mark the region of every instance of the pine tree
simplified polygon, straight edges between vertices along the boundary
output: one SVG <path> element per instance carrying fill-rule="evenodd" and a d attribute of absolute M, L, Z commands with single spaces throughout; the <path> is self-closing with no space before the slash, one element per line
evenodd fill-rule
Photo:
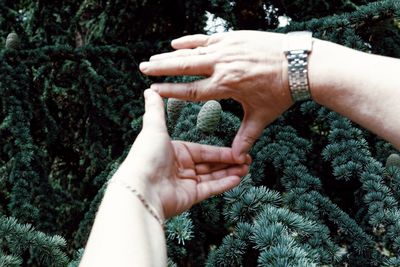
<path fill-rule="evenodd" d="M 278 31 L 309 30 L 314 32 L 314 36 L 366 52 L 396 57 L 400 57 L 400 4 L 398 0 L 275 1 L 221 0 L 126 1 L 116 0 L 44 1 L 0 0 L 0 153 L 0 266 L 77 266 L 107 182 L 118 167 L 141 127 L 143 108 L 142 92 L 153 82 L 164 79 L 142 76 L 138 70 L 138 63 L 154 54 L 169 50 L 170 40 L 178 36 L 205 31 L 207 12 L 226 20 L 226 28 Z M 391 145 L 339 115 L 310 101 L 295 105 L 268 127 L 250 152 L 253 158 L 249 173 L 237 188 L 201 203 L 185 213 L 169 220 L 165 226 L 170 266 L 400 266 L 400 168 L 395 164 L 385 165 L 389 156 L 398 153 Z M 229 147 L 239 127 L 242 114 L 240 105 L 231 100 L 221 100 L 220 118 L 209 132 L 196 127 L 203 103 L 185 103 L 169 117 L 168 127 L 172 138 Z M 171 77 L 164 80 L 172 82 L 188 81 L 202 77 Z M 278 27 L 280 15 L 290 18 L 290 25 Z"/>

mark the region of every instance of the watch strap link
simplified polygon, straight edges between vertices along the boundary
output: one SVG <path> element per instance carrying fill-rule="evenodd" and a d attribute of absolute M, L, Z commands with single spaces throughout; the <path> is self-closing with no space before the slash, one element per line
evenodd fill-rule
<path fill-rule="evenodd" d="M 294 102 L 308 100 L 306 99 L 311 99 L 311 95 L 309 86 L 308 73 L 308 56 L 312 49 L 312 36 L 311 32 L 291 32 L 287 34 L 287 42 L 285 52 L 288 62 L 288 74 L 289 86 L 293 100 Z"/>

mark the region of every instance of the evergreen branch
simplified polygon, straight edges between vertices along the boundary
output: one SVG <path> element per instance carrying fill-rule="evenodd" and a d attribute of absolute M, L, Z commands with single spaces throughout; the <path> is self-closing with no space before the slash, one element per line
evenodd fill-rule
<path fill-rule="evenodd" d="M 193 229 L 193 223 L 188 212 L 184 212 L 178 216 L 172 218 L 167 221 L 166 226 L 165 232 L 167 236 L 168 241 L 170 241 L 177 240 L 178 244 L 180 244 L 184 245 L 186 241 L 191 240 L 194 234 Z"/>
<path fill-rule="evenodd" d="M 12 255 L 5 255 L 1 250 L 0 252 L 0 266 L 9 267 L 18 267 L 22 265 L 22 259 L 19 257 Z"/>
<path fill-rule="evenodd" d="M 350 27 L 356 30 L 360 30 L 361 28 L 389 18 L 394 18 L 399 15 L 400 5 L 397 0 L 385 0 L 383 1 L 379 1 L 360 6 L 354 11 L 350 13 L 341 13 L 343 14 L 325 17 L 318 19 L 312 19 L 306 22 L 293 22 L 285 28 L 279 30 L 285 32 L 303 29 L 308 29 L 314 32 L 321 33 L 328 31 L 336 31 L 341 30 L 344 28 Z"/>
<path fill-rule="evenodd" d="M 349 121 L 335 114 L 331 114 L 332 119 L 331 124 L 333 130 L 329 136 L 330 143 L 324 152 L 326 158 L 341 157 L 347 159 L 351 158 L 355 162 L 359 162 L 359 168 L 351 175 L 358 178 L 361 181 L 364 192 L 363 199 L 368 208 L 367 216 L 369 224 L 373 227 L 379 227 L 387 230 L 386 234 L 384 233 L 382 237 L 377 238 L 383 238 L 384 242 L 398 252 L 400 248 L 396 246 L 396 237 L 400 235 L 400 228 L 397 220 L 400 219 L 399 204 L 394 197 L 390 189 L 385 183 L 383 177 L 383 171 L 382 164 L 376 161 L 369 152 L 367 144 L 360 131 L 351 125 Z M 343 160 L 334 160 L 332 163 L 333 169 L 343 164 Z M 354 146 L 345 151 L 340 147 L 350 142 Z"/>
<path fill-rule="evenodd" d="M 39 231 L 35 230 L 35 228 L 29 224 L 20 224 L 15 218 L 7 218 L 1 215 L 0 220 L 0 236 L 3 240 L 7 240 L 8 246 L 13 255 L 20 256 L 29 249 L 30 249 L 34 256 L 37 257 L 39 262 L 46 264 L 46 266 L 65 266 L 68 261 L 66 254 L 60 249 L 64 249 L 66 245 L 66 241 L 60 236 L 49 236 Z M 13 261 L 17 262 L 15 256 L 12 257 Z"/>

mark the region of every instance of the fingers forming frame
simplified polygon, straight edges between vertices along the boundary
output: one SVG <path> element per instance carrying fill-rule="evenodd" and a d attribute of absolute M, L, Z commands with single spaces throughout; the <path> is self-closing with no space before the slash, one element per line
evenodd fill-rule
<path fill-rule="evenodd" d="M 260 121 L 255 118 L 249 117 L 246 113 L 240 127 L 233 141 L 232 145 L 233 153 L 235 158 L 241 158 L 245 156 L 252 146 L 261 135 L 263 130 L 265 126 L 260 119 Z"/>
<path fill-rule="evenodd" d="M 249 155 L 242 158 L 237 157 L 231 148 L 219 147 L 179 141 L 173 141 L 184 147 L 190 155 L 195 165 L 195 169 L 186 175 L 191 176 L 195 173 L 199 179 L 197 186 L 197 201 L 201 201 L 211 196 L 222 193 L 232 188 L 240 183 L 240 176 L 244 176 L 248 171 L 248 165 L 252 162 Z M 211 76 L 214 70 L 216 58 L 213 54 L 211 45 L 217 43 L 222 35 L 206 36 L 208 35 L 196 34 L 182 37 L 172 41 L 171 45 L 176 51 L 162 54 L 151 57 L 149 62 L 145 62 L 140 65 L 141 72 L 150 75 L 198 75 Z M 184 84 L 155 84 L 150 87 L 156 91 L 146 92 L 146 112 L 143 119 L 144 127 L 161 127 L 166 130 L 164 109 L 163 102 L 160 96 L 167 97 L 171 96 L 183 99 L 199 101 L 218 98 L 215 93 L 220 91 L 220 98 L 223 98 L 223 90 L 211 90 L 211 78 L 206 79 Z M 245 142 L 252 143 L 252 140 L 244 140 L 241 138 L 235 142 Z M 250 134 L 253 136 L 259 132 Z M 212 96 L 208 95 L 212 92 Z"/>
<path fill-rule="evenodd" d="M 160 95 L 153 90 L 149 89 L 144 91 L 145 99 L 145 113 L 143 116 L 143 129 L 147 129 L 149 128 L 154 129 L 158 131 L 162 130 L 163 131 L 167 131 L 165 119 L 164 103 Z"/>

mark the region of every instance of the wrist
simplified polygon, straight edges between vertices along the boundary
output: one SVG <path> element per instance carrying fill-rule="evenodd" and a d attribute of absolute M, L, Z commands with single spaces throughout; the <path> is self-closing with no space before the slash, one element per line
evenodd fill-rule
<path fill-rule="evenodd" d="M 348 79 L 353 79 L 353 77 L 348 75 L 358 68 L 358 58 L 354 58 L 358 54 L 355 50 L 327 41 L 320 40 L 314 38 L 314 47 L 313 51 L 310 55 L 309 62 L 309 75 L 310 89 L 313 100 L 321 105 L 329 107 L 336 106 L 336 102 L 340 102 L 347 94 L 346 90 L 347 90 Z"/>
<path fill-rule="evenodd" d="M 117 172 L 111 179 L 111 181 L 114 181 L 120 185 L 125 187 L 131 191 L 137 191 L 137 195 L 144 204 L 148 204 L 151 208 L 149 209 L 154 209 L 156 216 L 160 218 L 163 222 L 165 219 L 165 214 L 161 200 L 155 186 L 151 184 L 151 178 L 144 175 L 139 174 L 135 175 L 131 174 L 127 176 Z"/>
<path fill-rule="evenodd" d="M 325 100 L 324 89 L 329 87 L 329 83 L 328 79 L 327 74 L 331 68 L 327 66 L 330 65 L 331 60 L 328 55 L 334 51 L 329 51 L 329 43 L 325 41 L 314 38 L 313 51 L 310 55 L 309 60 L 309 78 L 310 90 L 313 100 L 319 104 L 324 105 Z"/>
<path fill-rule="evenodd" d="M 290 32 L 285 35 L 284 51 L 287 61 L 287 68 L 289 88 L 293 102 L 303 101 L 311 98 L 309 83 L 308 66 L 308 62 L 309 56 L 312 51 L 313 43 L 312 33 L 308 31 L 297 31 L 293 32 Z"/>
<path fill-rule="evenodd" d="M 294 104 L 293 98 L 292 98 L 289 84 L 288 65 L 289 67 L 288 61 L 285 54 L 283 52 L 282 55 L 282 59 L 281 57 L 282 67 L 281 79 L 282 91 L 282 95 L 284 95 L 284 97 L 290 105 Z"/>

